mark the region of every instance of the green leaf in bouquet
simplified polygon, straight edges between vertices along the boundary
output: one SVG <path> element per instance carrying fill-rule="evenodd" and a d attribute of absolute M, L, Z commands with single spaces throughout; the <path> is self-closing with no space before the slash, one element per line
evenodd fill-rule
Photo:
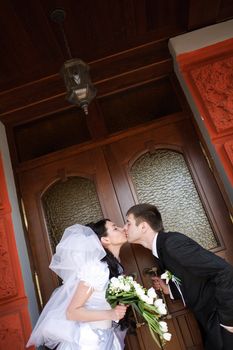
<path fill-rule="evenodd" d="M 153 339 L 159 347 L 160 347 L 166 343 L 163 336 L 166 331 L 164 331 L 160 322 L 162 319 L 161 315 L 159 314 L 156 306 L 152 302 L 154 303 L 154 299 L 157 299 L 157 295 L 151 291 L 150 292 L 145 288 L 128 276 L 120 276 L 117 278 L 113 278 L 110 280 L 109 287 L 106 293 L 106 298 L 110 305 L 114 307 L 118 304 L 127 304 L 131 305 L 136 318 L 136 313 L 142 317 L 148 326 Z"/>
<path fill-rule="evenodd" d="M 157 345 L 160 349 L 163 349 L 161 342 L 161 337 L 156 333 L 149 327 L 150 332 L 153 339 Z"/>
<path fill-rule="evenodd" d="M 142 314 L 139 307 L 138 307 L 137 303 L 132 303 L 132 308 L 133 306 L 135 310 L 139 315 L 143 315 Z"/>

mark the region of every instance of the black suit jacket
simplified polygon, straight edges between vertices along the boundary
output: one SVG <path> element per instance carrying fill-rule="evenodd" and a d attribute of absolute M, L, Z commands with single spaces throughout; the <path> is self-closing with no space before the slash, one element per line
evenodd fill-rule
<path fill-rule="evenodd" d="M 196 242 L 183 234 L 176 232 L 159 232 L 157 239 L 157 249 L 160 265 L 164 271 L 168 270 L 181 280 L 180 288 L 187 305 L 194 313 L 196 317 L 204 329 L 208 331 L 216 322 L 233 327 L 233 267 L 223 259 L 203 248 Z"/>

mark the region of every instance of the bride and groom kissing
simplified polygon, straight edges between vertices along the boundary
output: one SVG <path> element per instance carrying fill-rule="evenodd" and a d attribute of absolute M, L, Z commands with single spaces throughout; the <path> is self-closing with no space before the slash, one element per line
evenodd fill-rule
<path fill-rule="evenodd" d="M 75 225 L 66 230 L 53 258 L 50 266 L 63 280 L 64 288 L 53 295 L 43 311 L 29 341 L 28 345 L 37 345 L 44 344 L 52 348 L 57 345 L 59 350 L 83 349 L 116 350 L 124 349 L 124 341 L 125 331 L 116 331 L 117 327 L 112 327 L 112 321 L 123 319 L 127 309 L 122 304 L 111 310 L 105 299 L 105 293 L 109 276 L 116 276 L 124 272 L 119 260 L 120 247 L 126 242 L 126 236 L 129 243 L 140 244 L 151 251 L 161 272 L 169 271 L 171 276 L 175 276 L 180 282 L 178 286 L 171 279 L 167 285 L 159 276 L 153 279 L 154 289 L 161 289 L 172 298 L 181 298 L 186 306 L 192 310 L 199 324 L 203 337 L 204 349 L 209 350 L 233 350 L 233 269 L 231 265 L 213 253 L 205 249 L 193 240 L 179 232 L 164 232 L 161 214 L 155 206 L 150 204 L 139 204 L 130 208 L 127 213 L 127 222 L 124 228 L 120 228 L 110 221 L 102 220 L 98 223 L 90 225 L 92 229 L 79 225 Z M 54 329 L 59 327 L 55 317 L 62 321 L 56 336 L 51 340 Z M 44 325 L 50 317 L 51 329 L 44 332 Z M 59 311 L 54 311 L 55 305 L 59 305 Z M 71 321 L 67 326 L 66 320 Z"/>

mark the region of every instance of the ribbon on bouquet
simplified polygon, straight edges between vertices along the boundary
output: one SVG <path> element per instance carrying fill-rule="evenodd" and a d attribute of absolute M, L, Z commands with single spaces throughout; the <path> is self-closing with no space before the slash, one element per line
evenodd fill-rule
<path fill-rule="evenodd" d="M 181 280 L 171 273 L 170 271 L 166 270 L 165 273 L 164 272 L 161 276 L 161 279 L 165 279 L 167 285 L 170 280 L 175 284 L 175 285 L 179 292 L 181 296 L 182 301 L 185 307 L 186 305 L 182 292 L 180 288 Z"/>
<path fill-rule="evenodd" d="M 173 283 L 174 283 L 179 292 L 181 296 L 182 301 L 184 305 L 185 307 L 186 305 L 186 304 L 182 293 L 180 288 L 180 284 L 181 284 L 173 274 L 171 280 Z"/>

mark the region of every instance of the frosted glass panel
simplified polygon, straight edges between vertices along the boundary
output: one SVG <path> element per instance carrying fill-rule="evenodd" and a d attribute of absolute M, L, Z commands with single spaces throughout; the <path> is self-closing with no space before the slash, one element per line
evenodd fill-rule
<path fill-rule="evenodd" d="M 76 223 L 84 224 L 101 219 L 103 216 L 95 187 L 94 182 L 88 179 L 80 177 L 70 177 L 64 182 L 59 182 L 50 187 L 44 194 L 42 198 L 42 202 L 51 245 L 53 251 L 56 245 L 60 240 L 65 228 Z"/>
<path fill-rule="evenodd" d="M 207 249 L 215 248 L 218 244 L 212 230 L 186 163 L 183 155 L 177 152 L 169 150 L 158 150 L 152 154 L 147 153 L 140 157 L 133 165 L 130 171 L 131 176 L 137 195 L 139 203 L 150 203 L 156 205 L 162 214 L 164 225 L 166 231 L 177 231 L 183 233 L 192 238 Z"/>

